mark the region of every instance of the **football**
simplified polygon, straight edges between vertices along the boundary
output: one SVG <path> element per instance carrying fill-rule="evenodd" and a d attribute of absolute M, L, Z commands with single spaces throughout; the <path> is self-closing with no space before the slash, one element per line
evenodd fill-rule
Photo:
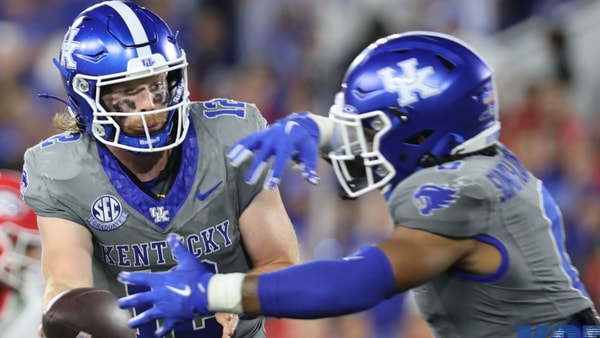
<path fill-rule="evenodd" d="M 136 338 L 136 331 L 126 324 L 131 317 L 129 311 L 119 308 L 117 304 L 118 298 L 109 291 L 93 288 L 77 288 L 66 291 L 55 298 L 49 305 L 42 318 L 42 326 L 46 338 Z"/>

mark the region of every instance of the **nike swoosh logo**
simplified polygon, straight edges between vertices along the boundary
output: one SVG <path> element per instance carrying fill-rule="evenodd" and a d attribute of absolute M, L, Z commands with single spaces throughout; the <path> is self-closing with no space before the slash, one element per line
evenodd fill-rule
<path fill-rule="evenodd" d="M 284 129 L 284 133 L 287 135 L 289 135 L 294 126 L 300 125 L 296 122 L 294 121 L 290 121 L 288 122 L 287 122 Z"/>
<path fill-rule="evenodd" d="M 223 182 L 224 181 L 219 181 L 217 184 L 210 188 L 206 191 L 205 192 L 201 192 L 199 189 L 197 192 L 197 196 L 198 200 L 203 201 L 219 187 Z"/>
<path fill-rule="evenodd" d="M 180 295 L 185 297 L 189 297 L 191 294 L 191 289 L 189 285 L 186 285 L 184 289 L 179 289 L 172 286 L 168 286 L 168 284 L 166 287 L 173 292 Z"/>

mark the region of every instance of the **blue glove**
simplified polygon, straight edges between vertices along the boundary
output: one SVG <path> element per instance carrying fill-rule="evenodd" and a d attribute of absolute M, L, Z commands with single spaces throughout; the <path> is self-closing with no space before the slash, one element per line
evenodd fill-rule
<path fill-rule="evenodd" d="M 119 281 L 149 287 L 149 290 L 120 298 L 118 304 L 120 308 L 143 307 L 150 307 L 129 320 L 129 326 L 135 328 L 158 319 L 164 319 L 164 325 L 155 332 L 157 337 L 162 337 L 172 330 L 178 322 L 194 318 L 198 316 L 213 313 L 208 310 L 207 288 L 209 280 L 214 274 L 200 261 L 186 249 L 178 235 L 172 233 L 167 236 L 174 257 L 179 261 L 178 265 L 174 270 L 162 272 L 121 272 L 118 277 Z"/>
<path fill-rule="evenodd" d="M 271 156 L 275 157 L 270 171 L 265 181 L 264 188 L 270 190 L 277 186 L 289 160 L 292 159 L 300 165 L 304 178 L 314 185 L 318 184 L 319 180 L 316 169 L 318 157 L 319 128 L 315 122 L 308 117 L 309 112 L 301 112 L 291 114 L 275 123 L 265 130 L 253 133 L 245 137 L 229 148 L 227 156 L 233 166 L 238 166 L 255 153 L 257 154 L 247 172 L 246 181 L 252 184 L 256 183 Z"/>

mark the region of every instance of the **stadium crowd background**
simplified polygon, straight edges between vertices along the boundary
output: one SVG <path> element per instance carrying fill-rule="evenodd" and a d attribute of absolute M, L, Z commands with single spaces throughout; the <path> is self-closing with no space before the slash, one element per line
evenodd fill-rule
<path fill-rule="evenodd" d="M 600 2 L 590 0 L 212 0 L 138 0 L 164 18 L 174 30 L 179 30 L 179 40 L 188 54 L 190 91 L 194 100 L 223 97 L 256 103 L 269 122 L 295 111 L 309 110 L 325 116 L 339 86 L 343 72 L 353 56 L 370 42 L 389 33 L 420 29 L 434 30 L 453 34 L 472 44 L 495 67 L 503 126 L 502 140 L 520 156 L 528 168 L 544 180 L 562 208 L 566 227 L 567 248 L 597 306 L 600 302 L 600 203 L 600 67 L 596 61 L 600 51 Z M 25 149 L 56 133 L 51 121 L 53 114 L 66 108 L 57 101 L 38 98 L 37 93 L 63 94 L 62 84 L 51 60 L 58 55 L 62 39 L 70 22 L 84 8 L 98 1 L 86 0 L 0 0 L 0 167 L 20 170 Z M 382 199 L 373 194 L 362 197 L 372 203 L 356 203 L 337 198 L 324 186 L 335 184 L 325 164 L 320 172 L 322 181 L 318 188 L 308 185 L 297 172 L 287 172 L 281 188 L 287 209 L 298 232 L 304 260 L 343 256 L 359 247 L 389 233 L 391 225 Z M 399 337 L 399 300 L 392 299 L 371 311 L 333 319 L 310 321 L 269 320 L 270 337 L 356 338 Z M 421 338 L 421 333 L 407 333 L 401 337 Z"/>

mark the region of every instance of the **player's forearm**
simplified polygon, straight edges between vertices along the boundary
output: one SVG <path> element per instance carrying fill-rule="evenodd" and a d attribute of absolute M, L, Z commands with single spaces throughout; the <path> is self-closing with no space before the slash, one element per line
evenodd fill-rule
<path fill-rule="evenodd" d="M 258 288 L 258 281 L 260 275 L 252 274 L 246 275 L 246 276 L 242 285 L 241 293 L 242 297 L 242 304 L 243 312 L 247 314 L 254 315 L 261 315 L 262 313 L 258 296 L 257 292 Z"/>
<path fill-rule="evenodd" d="M 91 258 L 75 250 L 70 254 L 74 255 L 69 257 L 54 254 L 47 252 L 42 255 L 42 261 L 45 281 L 45 286 L 43 302 L 44 309 L 47 308 L 48 303 L 58 295 L 67 290 L 80 287 L 92 287 L 94 283 L 91 265 Z"/>
<path fill-rule="evenodd" d="M 259 276 L 249 275 L 242 279 L 238 277 L 230 278 L 226 275 L 217 276 L 217 279 L 210 281 L 208 289 L 208 309 L 215 311 L 241 312 L 248 314 L 262 314 L 268 316 L 307 319 L 341 315 L 357 312 L 368 308 L 393 295 L 396 291 L 393 272 L 385 254 L 378 248 L 372 247 L 348 259 L 309 262 Z M 238 280 L 233 283 L 233 278 Z"/>
<path fill-rule="evenodd" d="M 51 284 L 47 284 L 45 290 L 43 300 L 43 309 L 47 309 L 48 308 L 48 304 L 58 295 L 64 291 L 68 290 L 68 287 L 64 285 Z"/>
<path fill-rule="evenodd" d="M 51 279 L 47 279 L 43 300 L 43 309 L 47 309 L 49 305 L 57 296 L 66 291 L 74 288 L 81 287 L 90 287 L 94 284 L 90 281 L 78 280 L 72 280 L 68 283 L 63 282 L 59 281 L 54 281 L 50 278 Z"/>

